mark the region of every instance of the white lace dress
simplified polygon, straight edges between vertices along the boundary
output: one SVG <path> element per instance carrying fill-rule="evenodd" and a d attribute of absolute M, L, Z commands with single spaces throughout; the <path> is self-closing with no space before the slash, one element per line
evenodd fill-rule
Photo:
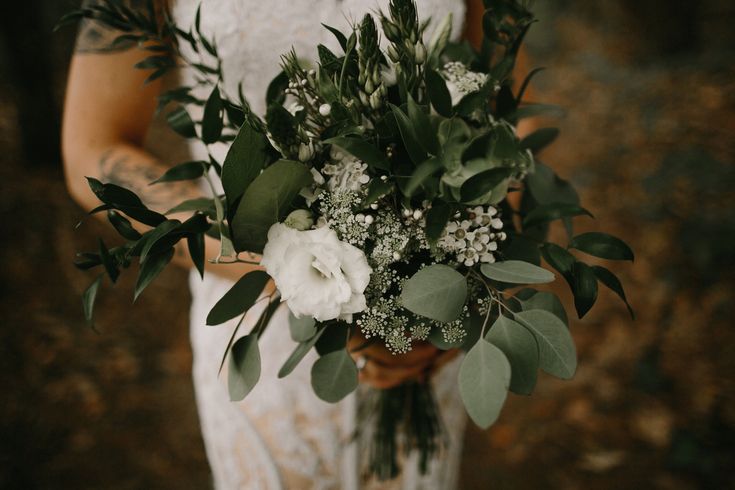
<path fill-rule="evenodd" d="M 193 272 L 189 281 L 192 294 L 191 319 L 191 338 L 194 356 L 193 377 L 205 445 L 217 489 L 350 489 L 367 488 L 450 489 L 456 486 L 465 416 L 456 386 L 457 362 L 449 363 L 433 380 L 449 439 L 448 450 L 433 462 L 428 476 L 420 476 L 414 460 L 404 461 L 402 476 L 388 483 L 366 480 L 361 474 L 359 460 L 365 457 L 364 442 L 351 442 L 356 418 L 356 393 L 337 404 L 324 403 L 314 395 L 310 383 L 310 369 L 317 355 L 311 352 L 287 378 L 278 380 L 277 372 L 296 345 L 290 338 L 285 305 L 278 310 L 261 340 L 262 374 L 258 384 L 243 402 L 231 402 L 228 397 L 225 371 L 219 377 L 217 371 L 235 322 L 214 326 L 205 326 L 205 318 L 214 303 L 232 286 L 231 282 L 210 275 L 203 281 Z M 279 56 L 293 46 L 300 58 L 315 59 L 317 44 L 323 43 L 337 52 L 338 46 L 332 35 L 319 24 L 324 23 L 346 30 L 351 21 L 358 21 L 367 12 L 387 7 L 387 0 L 203 0 L 202 5 L 201 30 L 215 39 L 222 59 L 226 90 L 232 97 L 242 81 L 245 95 L 256 113 L 264 113 L 264 96 L 268 83 L 279 72 Z M 431 17 L 438 23 L 450 10 L 454 15 L 454 33 L 461 33 L 465 7 L 462 0 L 417 0 L 421 20 Z M 199 0 L 175 0 L 172 11 L 180 26 L 192 25 Z M 246 334 L 261 311 L 250 311 L 240 332 Z M 195 157 L 206 157 L 203 147 L 194 145 L 191 150 Z M 185 82 L 193 75 L 185 71 L 182 75 Z"/>

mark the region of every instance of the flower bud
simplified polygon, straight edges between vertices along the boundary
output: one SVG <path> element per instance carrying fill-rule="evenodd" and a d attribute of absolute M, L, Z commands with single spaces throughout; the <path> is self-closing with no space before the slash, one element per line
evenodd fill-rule
<path fill-rule="evenodd" d="M 310 145 L 303 143 L 299 146 L 298 157 L 301 162 L 306 162 L 310 160 L 313 156 L 313 150 Z"/>
<path fill-rule="evenodd" d="M 320 105 L 319 109 L 319 113 L 323 116 L 326 117 L 330 115 L 331 111 L 331 105 L 325 103 L 325 104 Z"/>
<path fill-rule="evenodd" d="M 298 209 L 290 213 L 285 219 L 284 224 L 289 227 L 297 230 L 302 231 L 310 229 L 314 224 L 314 220 L 312 214 L 309 210 L 302 209 Z"/>
<path fill-rule="evenodd" d="M 380 92 L 376 91 L 370 96 L 370 105 L 373 110 L 376 110 L 380 108 L 382 104 L 382 101 L 380 96 Z"/>
<path fill-rule="evenodd" d="M 398 62 L 400 58 L 398 53 L 393 45 L 390 45 L 387 50 L 389 56 L 393 62 Z"/>
<path fill-rule="evenodd" d="M 373 93 L 375 89 L 374 85 L 371 79 L 367 79 L 364 84 L 365 92 L 369 94 Z"/>
<path fill-rule="evenodd" d="M 426 58 L 426 49 L 422 42 L 418 42 L 416 45 L 415 52 L 415 60 L 416 64 L 422 64 L 425 62 Z"/>

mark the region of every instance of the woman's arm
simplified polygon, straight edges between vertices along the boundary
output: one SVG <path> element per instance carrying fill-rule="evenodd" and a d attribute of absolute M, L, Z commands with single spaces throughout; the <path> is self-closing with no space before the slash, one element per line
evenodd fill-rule
<path fill-rule="evenodd" d="M 100 203 L 89 188 L 84 177 L 89 176 L 130 189 L 138 195 L 147 206 L 162 213 L 184 200 L 201 196 L 197 186 L 190 182 L 163 183 L 149 187 L 150 182 L 162 175 L 168 168 L 143 149 L 143 142 L 151 122 L 161 85 L 160 80 L 144 85 L 148 72 L 132 67 L 146 55 L 134 47 L 126 46 L 116 49 L 108 48 L 116 33 L 88 21 L 82 25 L 70 68 L 63 119 L 62 138 L 62 150 L 67 187 L 72 197 L 85 209 L 92 209 Z M 257 267 L 246 264 L 216 265 L 206 264 L 210 271 L 234 279 Z M 180 265 L 192 267 L 185 247 L 178 247 L 174 262 Z M 206 248 L 211 251 L 219 249 L 218 240 L 206 237 Z"/>

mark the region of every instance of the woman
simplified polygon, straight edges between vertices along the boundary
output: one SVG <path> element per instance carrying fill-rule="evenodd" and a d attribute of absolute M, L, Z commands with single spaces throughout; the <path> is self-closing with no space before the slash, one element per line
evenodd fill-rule
<path fill-rule="evenodd" d="M 352 442 L 357 406 L 355 394 L 332 406 L 317 399 L 309 384 L 309 369 L 315 358 L 305 359 L 291 376 L 278 381 L 276 373 L 294 346 L 288 335 L 286 308 L 281 308 L 262 338 L 263 370 L 260 382 L 244 402 L 233 404 L 216 372 L 234 324 L 205 328 L 205 317 L 212 305 L 230 288 L 231 284 L 255 265 L 210 265 L 204 282 L 192 273 L 191 337 L 194 355 L 194 382 L 204 438 L 217 489 L 250 488 L 453 488 L 456 484 L 465 415 L 455 386 L 457 363 L 453 353 L 442 353 L 426 342 L 404 356 L 392 356 L 383 347 L 373 346 L 363 353 L 367 361 L 359 376 L 364 384 L 383 389 L 417 377 L 449 361 L 433 378 L 450 443 L 425 477 L 417 474 L 415 461 L 404 461 L 402 476 L 388 484 L 366 480 L 358 470 L 366 453 L 363 441 Z M 71 195 L 88 210 L 99 204 L 82 177 L 91 176 L 132 189 L 152 208 L 162 212 L 183 200 L 203 195 L 197 186 L 186 183 L 161 184 L 152 189 L 147 186 L 171 165 L 184 159 L 173 155 L 185 144 L 179 140 L 163 145 L 152 120 L 157 96 L 167 81 L 142 84 L 149 73 L 132 68 L 145 54 L 128 46 L 108 47 L 117 34 L 93 23 L 82 26 L 70 70 L 62 137 L 67 182 Z M 203 0 L 201 30 L 216 41 L 223 62 L 226 87 L 232 94 L 240 81 L 254 111 L 263 114 L 265 87 L 279 69 L 279 56 L 293 46 L 301 57 L 313 56 L 319 42 L 336 49 L 331 34 L 320 26 L 321 22 L 346 30 L 349 19 L 358 19 L 376 6 L 375 0 L 274 0 L 258 2 L 249 0 Z M 454 16 L 454 33 L 461 33 L 465 17 L 474 19 L 467 34 L 477 41 L 482 8 L 482 0 L 417 0 L 420 17 L 438 20 L 451 11 Z M 176 0 L 170 5 L 175 21 L 182 26 L 192 25 L 199 0 Z M 188 148 L 192 158 L 207 158 L 202 146 Z M 184 68 L 175 84 L 184 85 L 194 75 Z M 185 251 L 180 249 L 175 260 L 182 265 L 191 266 Z M 207 251 L 217 250 L 217 242 L 208 238 Z M 246 320 L 252 322 L 260 312 L 250 311 Z M 379 0 L 377 7 L 387 8 L 387 0 Z M 127 0 L 132 8 L 143 0 Z"/>

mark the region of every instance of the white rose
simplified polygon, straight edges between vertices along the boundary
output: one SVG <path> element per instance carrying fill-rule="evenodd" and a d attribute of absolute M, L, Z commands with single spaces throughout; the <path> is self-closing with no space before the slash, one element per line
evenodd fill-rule
<path fill-rule="evenodd" d="M 363 311 L 366 307 L 364 292 L 370 280 L 371 269 L 363 252 L 354 246 L 340 241 L 334 231 L 326 227 L 303 231 L 296 230 L 278 222 L 272 226 L 268 233 L 268 240 L 263 252 L 261 263 L 274 280 L 282 298 L 296 317 L 309 316 L 321 321 L 336 319 L 352 320 L 352 314 Z"/>

